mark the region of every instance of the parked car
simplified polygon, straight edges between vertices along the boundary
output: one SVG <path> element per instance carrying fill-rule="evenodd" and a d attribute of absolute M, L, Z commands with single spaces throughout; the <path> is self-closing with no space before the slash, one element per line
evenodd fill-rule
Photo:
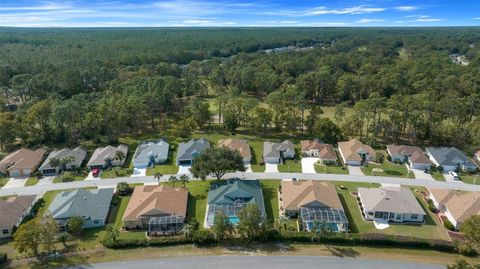
<path fill-rule="evenodd" d="M 449 175 L 451 179 L 456 180 L 460 180 L 460 178 L 457 173 L 453 171 L 449 171 L 448 174 Z"/>
<path fill-rule="evenodd" d="M 96 178 L 100 176 L 100 174 L 101 170 L 96 168 L 94 169 L 92 169 L 92 173 L 93 177 L 94 177 Z"/>

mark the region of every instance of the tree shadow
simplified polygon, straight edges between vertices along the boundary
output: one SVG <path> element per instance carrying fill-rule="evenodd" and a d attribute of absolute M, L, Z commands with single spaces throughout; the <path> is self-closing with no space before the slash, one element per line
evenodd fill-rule
<path fill-rule="evenodd" d="M 385 173 L 389 175 L 400 176 L 402 175 L 402 173 L 398 171 L 392 170 L 385 170 Z"/>
<path fill-rule="evenodd" d="M 333 256 L 340 257 L 347 257 L 354 258 L 359 256 L 361 254 L 358 251 L 350 247 L 336 247 L 326 246 L 326 248 L 330 251 Z"/>

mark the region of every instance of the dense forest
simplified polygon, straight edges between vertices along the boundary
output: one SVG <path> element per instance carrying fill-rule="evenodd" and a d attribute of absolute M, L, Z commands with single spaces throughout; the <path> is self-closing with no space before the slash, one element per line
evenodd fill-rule
<path fill-rule="evenodd" d="M 397 142 L 439 145 L 455 145 L 469 152 L 480 146 L 480 27 L 458 28 L 193 28 L 83 29 L 30 29 L 0 28 L 0 83 L 2 110 L 0 114 L 0 149 L 7 150 L 19 143 L 30 146 L 64 144 L 74 144 L 84 139 L 116 141 L 120 135 L 150 132 L 169 132 L 173 135 L 187 137 L 193 131 L 208 128 L 214 123 L 221 124 L 228 130 L 266 134 L 311 135 L 332 143 L 347 137 L 358 137 L 371 144 Z M 322 107 L 336 106 L 333 120 L 322 116 Z M 452 55 L 464 55 L 470 64 L 463 65 L 452 62 Z"/>

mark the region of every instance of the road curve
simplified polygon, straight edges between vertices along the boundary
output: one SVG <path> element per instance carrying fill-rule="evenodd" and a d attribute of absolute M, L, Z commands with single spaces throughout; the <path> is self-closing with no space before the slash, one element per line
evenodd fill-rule
<path fill-rule="evenodd" d="M 167 269 L 194 269 L 205 268 L 209 269 L 216 268 L 241 269 L 263 269 L 267 268 L 284 269 L 346 269 L 346 268 L 359 269 L 444 269 L 445 266 L 385 260 L 376 260 L 352 258 L 324 257 L 316 256 L 207 256 L 203 257 L 174 258 L 168 259 L 152 259 L 102 263 L 81 265 L 67 268 L 90 269 L 128 269 L 132 268 L 139 269 L 150 269 L 154 268 Z"/>
<path fill-rule="evenodd" d="M 378 176 L 360 176 L 350 175 L 310 173 L 238 173 L 228 173 L 223 178 L 231 178 L 236 177 L 244 179 L 279 179 L 292 178 L 329 181 L 362 182 L 384 184 L 391 184 L 417 186 L 421 186 L 431 188 L 450 189 L 454 189 L 466 191 L 480 191 L 480 185 L 467 184 L 462 182 L 450 182 L 430 180 L 414 179 Z M 9 188 L 0 188 L 0 196 L 21 195 L 35 195 L 42 194 L 47 191 L 56 190 L 60 190 L 91 187 L 114 187 L 120 182 L 126 182 L 130 184 L 136 184 L 140 183 L 151 184 L 157 184 L 157 180 L 152 176 L 144 176 L 140 177 L 129 177 L 106 179 L 87 180 L 64 183 L 60 183 L 19 187 Z M 172 175 L 165 175 L 161 178 L 164 180 Z"/>

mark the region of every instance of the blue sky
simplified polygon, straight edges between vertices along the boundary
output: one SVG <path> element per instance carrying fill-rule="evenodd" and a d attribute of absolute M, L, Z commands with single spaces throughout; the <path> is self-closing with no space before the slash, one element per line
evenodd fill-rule
<path fill-rule="evenodd" d="M 229 27 L 256 26 L 266 27 L 271 26 L 317 26 L 321 27 L 348 26 L 461 26 L 480 25 L 480 0 L 425 0 L 421 1 L 373 0 L 363 0 L 359 1 L 343 0 L 338 1 L 332 0 L 319 1 L 309 0 L 274 1 L 266 0 L 261 1 L 243 0 L 142 0 L 138 1 L 118 0 L 28 1 L 20 0 L 0 0 L 0 26 L 39 27 L 120 27 L 185 26 L 189 27 L 200 26 L 225 26 Z"/>

